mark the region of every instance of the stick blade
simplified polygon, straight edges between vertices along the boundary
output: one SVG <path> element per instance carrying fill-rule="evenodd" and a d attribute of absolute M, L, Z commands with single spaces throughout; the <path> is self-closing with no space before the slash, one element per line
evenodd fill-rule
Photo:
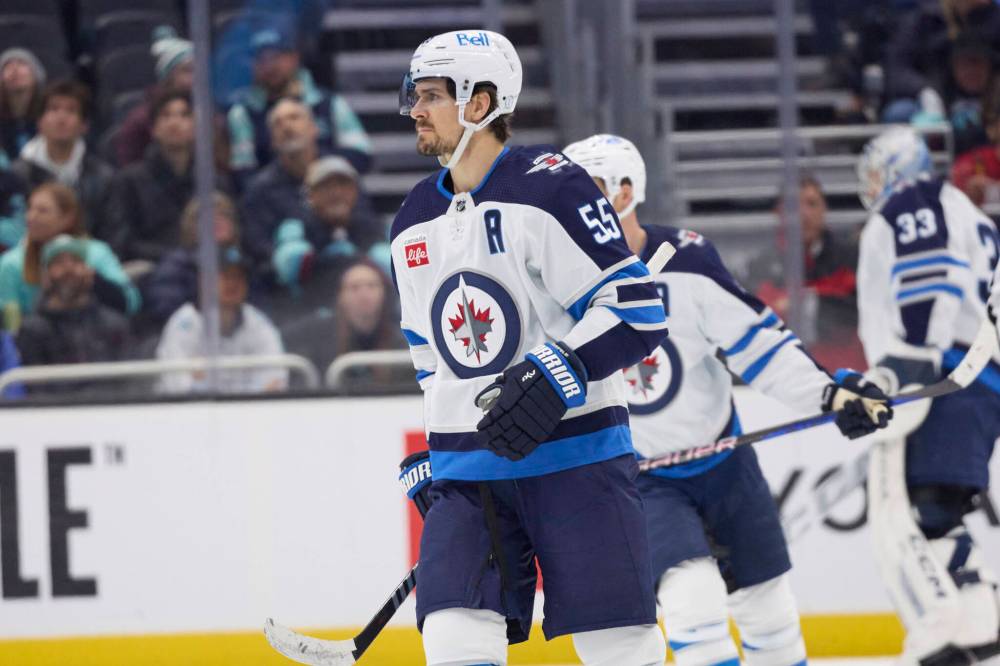
<path fill-rule="evenodd" d="M 268 618 L 265 623 L 264 634 L 272 648 L 286 657 L 296 662 L 313 666 L 350 666 L 357 663 L 353 653 L 356 648 L 354 641 L 350 639 L 337 641 L 320 639 L 300 634 Z"/>
<path fill-rule="evenodd" d="M 984 319 L 970 348 L 958 366 L 947 377 L 964 389 L 973 382 L 997 352 L 998 341 L 992 324 L 988 319 Z"/>

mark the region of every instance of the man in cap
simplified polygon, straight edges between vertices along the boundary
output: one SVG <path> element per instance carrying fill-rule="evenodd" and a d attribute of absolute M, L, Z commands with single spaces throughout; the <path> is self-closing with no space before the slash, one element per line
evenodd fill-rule
<path fill-rule="evenodd" d="M 63 233 L 44 245 L 41 253 L 43 290 L 38 308 L 25 318 L 18 332 L 17 341 L 23 365 L 86 363 L 123 360 L 130 353 L 131 345 L 128 321 L 124 315 L 98 302 L 93 295 L 94 271 L 86 262 L 87 241 Z M 66 393 L 80 390 L 80 383 L 33 385 L 29 393 Z"/>
<path fill-rule="evenodd" d="M 284 97 L 293 97 L 302 101 L 311 111 L 317 128 L 317 140 L 322 150 L 336 152 L 349 159 L 358 171 L 365 172 L 370 166 L 370 142 L 359 119 L 342 97 L 316 85 L 309 71 L 302 67 L 294 39 L 287 32 L 274 28 L 267 28 L 254 33 L 251 42 L 254 53 L 254 85 L 235 93 L 235 102 L 228 112 L 228 120 L 231 147 L 230 166 L 236 172 L 252 171 L 272 160 L 272 137 L 269 133 L 269 115 L 275 104 Z"/>

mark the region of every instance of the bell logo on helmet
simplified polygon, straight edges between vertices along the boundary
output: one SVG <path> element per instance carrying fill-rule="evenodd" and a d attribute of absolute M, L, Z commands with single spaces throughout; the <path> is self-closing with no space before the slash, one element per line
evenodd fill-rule
<path fill-rule="evenodd" d="M 457 33 L 456 35 L 458 46 L 489 46 L 490 42 L 488 36 L 485 32 L 480 32 L 473 34 Z"/>

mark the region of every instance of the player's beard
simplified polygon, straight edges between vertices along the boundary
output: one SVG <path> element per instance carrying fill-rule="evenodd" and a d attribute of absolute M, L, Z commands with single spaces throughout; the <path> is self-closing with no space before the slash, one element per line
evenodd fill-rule
<path fill-rule="evenodd" d="M 423 134 L 418 134 L 417 141 L 417 152 L 424 156 L 433 156 L 437 157 L 453 153 L 457 146 L 457 142 L 448 142 L 434 131 L 433 136 L 427 136 Z"/>

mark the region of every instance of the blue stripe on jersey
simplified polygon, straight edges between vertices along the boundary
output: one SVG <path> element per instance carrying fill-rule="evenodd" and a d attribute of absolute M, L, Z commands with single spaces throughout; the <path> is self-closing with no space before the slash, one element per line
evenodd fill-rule
<path fill-rule="evenodd" d="M 645 306 L 626 308 L 606 307 L 623 321 L 632 324 L 650 324 L 665 323 L 664 311 L 661 305 L 654 306 Z"/>
<path fill-rule="evenodd" d="M 552 441 L 583 435 L 614 426 L 628 426 L 628 410 L 624 407 L 608 407 L 584 415 L 567 419 L 561 422 L 551 436 Z M 444 452 L 466 453 L 481 450 L 480 446 L 476 443 L 472 432 L 446 433 L 430 432 L 429 445 L 431 449 Z M 543 443 L 541 447 L 548 446 L 548 443 Z"/>
<path fill-rule="evenodd" d="M 738 353 L 744 350 L 761 330 L 769 328 L 780 321 L 776 314 L 772 313 L 762 321 L 751 327 L 734 345 L 722 351 L 726 356 Z"/>
<path fill-rule="evenodd" d="M 652 470 L 645 473 L 665 478 L 688 478 L 699 475 L 713 468 L 727 459 L 735 450 L 730 449 L 701 460 Z M 730 419 L 716 438 L 716 441 L 725 437 L 742 435 L 743 431 L 735 407 L 731 400 L 731 412 Z M 639 460 L 644 458 L 636 454 Z"/>
<path fill-rule="evenodd" d="M 430 458 L 435 480 L 447 479 L 462 480 L 497 480 L 538 476 L 598 462 L 633 453 L 629 428 L 623 424 L 586 434 L 545 442 L 527 457 L 515 462 L 499 456 L 490 451 L 481 449 L 467 452 L 454 452 L 435 450 L 433 432 L 430 437 L 431 448 Z"/>
<path fill-rule="evenodd" d="M 995 361 L 991 360 L 978 376 L 975 381 L 982 384 L 996 393 L 1000 394 L 1000 368 Z M 942 368 L 950 372 L 959 365 L 962 359 L 968 351 L 968 347 L 961 345 L 957 345 L 943 354 L 942 363 Z"/>
<path fill-rule="evenodd" d="M 948 293 L 961 299 L 965 296 L 960 288 L 950 284 L 944 283 L 938 283 L 916 288 L 902 290 L 897 293 L 896 298 L 897 301 L 911 297 L 927 293 L 936 292 Z"/>
<path fill-rule="evenodd" d="M 425 378 L 436 374 L 432 371 L 420 370 L 416 374 L 416 380 L 419 382 Z"/>
<path fill-rule="evenodd" d="M 793 335 L 788 335 L 759 358 L 752 364 L 741 374 L 741 378 L 748 384 L 752 382 L 765 368 L 768 364 L 783 346 L 790 342 L 797 341 L 797 337 Z"/>
<path fill-rule="evenodd" d="M 632 263 L 626 265 L 600 280 L 597 284 L 566 309 L 576 322 L 582 318 L 595 294 L 606 284 L 613 281 L 629 278 L 641 278 L 649 275 L 648 270 L 642 262 L 637 260 Z M 646 298 L 651 297 L 647 294 Z"/>
<path fill-rule="evenodd" d="M 891 276 L 894 276 L 901 272 L 932 265 L 952 265 L 967 268 L 971 267 L 969 263 L 958 259 L 949 255 L 931 257 L 922 259 L 906 260 L 899 261 L 892 267 Z"/>
<path fill-rule="evenodd" d="M 410 329 L 402 328 L 402 333 L 410 346 L 416 346 L 429 345 L 428 340 Z"/>

